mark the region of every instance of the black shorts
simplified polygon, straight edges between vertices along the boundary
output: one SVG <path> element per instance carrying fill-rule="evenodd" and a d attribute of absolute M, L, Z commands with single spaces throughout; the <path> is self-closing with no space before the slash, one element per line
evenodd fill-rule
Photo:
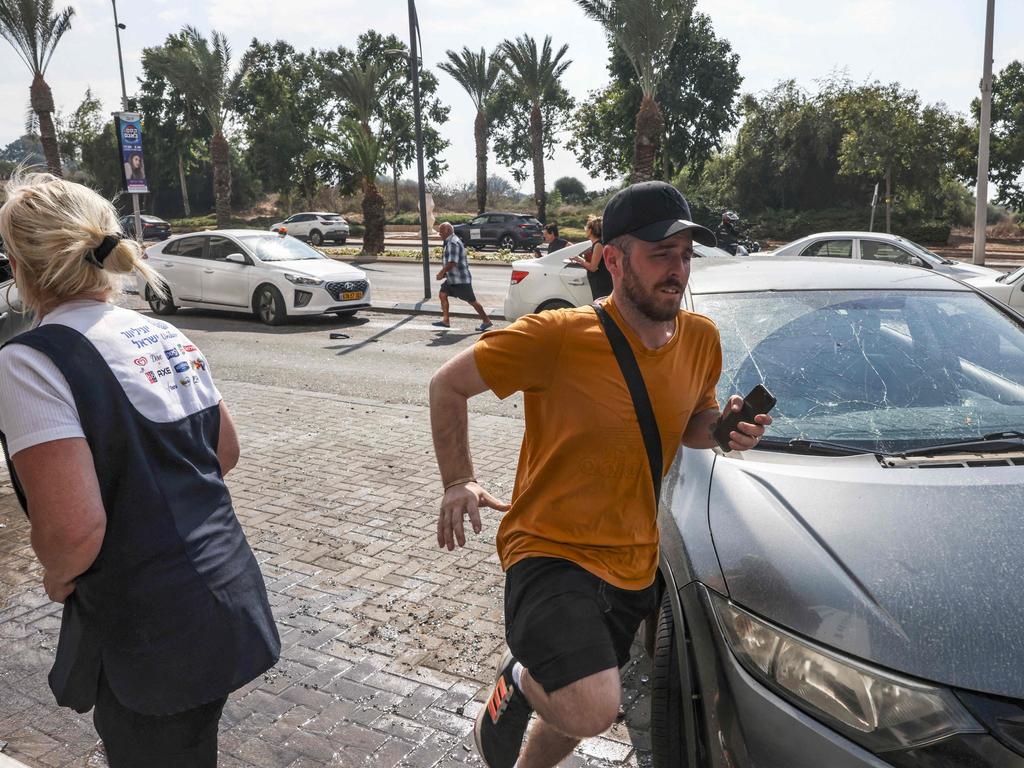
<path fill-rule="evenodd" d="M 440 286 L 440 291 L 453 297 L 458 298 L 470 303 L 475 303 L 477 299 L 471 283 L 464 283 L 454 284 L 445 279 Z"/>
<path fill-rule="evenodd" d="M 657 582 L 645 589 L 633 591 L 615 587 L 568 560 L 546 557 L 523 559 L 509 568 L 506 575 L 505 596 L 506 643 L 515 657 L 546 692 L 550 693 L 598 672 L 623 666 L 629 659 L 632 642 L 641 622 L 656 609 L 658 596 Z"/>

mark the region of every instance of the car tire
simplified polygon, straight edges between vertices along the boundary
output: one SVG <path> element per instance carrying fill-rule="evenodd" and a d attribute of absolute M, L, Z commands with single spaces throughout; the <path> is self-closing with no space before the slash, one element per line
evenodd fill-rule
<path fill-rule="evenodd" d="M 336 240 L 336 244 L 339 246 L 343 246 L 347 243 L 347 238 L 343 237 Z"/>
<path fill-rule="evenodd" d="M 179 308 L 174 303 L 169 287 L 165 284 L 162 286 L 167 294 L 167 299 L 162 298 L 155 293 L 149 285 L 146 285 L 144 293 L 145 299 L 149 305 L 152 312 L 157 315 L 162 316 L 167 316 L 175 314 Z"/>
<path fill-rule="evenodd" d="M 308 237 L 309 243 L 314 246 L 318 246 L 322 245 L 323 241 L 323 237 L 322 233 L 318 230 L 313 229 L 310 233 Z"/>
<path fill-rule="evenodd" d="M 344 310 L 342 311 L 336 311 L 334 314 L 339 318 L 350 318 L 356 315 L 358 310 Z"/>
<path fill-rule="evenodd" d="M 514 237 L 510 234 L 505 234 L 500 239 L 498 244 L 499 248 L 513 252 L 515 251 L 516 241 Z"/>
<path fill-rule="evenodd" d="M 559 299 L 553 299 L 544 302 L 536 308 L 536 312 L 540 312 L 550 310 L 573 308 L 574 305 L 566 301 Z"/>
<path fill-rule="evenodd" d="M 679 657 L 676 649 L 674 620 L 669 592 L 666 588 L 658 611 L 653 646 L 651 686 L 651 743 L 653 768 L 682 768 L 686 764 L 684 739 L 683 735 L 682 700 L 679 670 Z"/>
<path fill-rule="evenodd" d="M 253 302 L 254 313 L 259 320 L 265 324 L 272 326 L 279 326 L 285 323 L 288 315 L 283 296 L 275 286 L 264 284 L 257 289 L 254 295 Z"/>

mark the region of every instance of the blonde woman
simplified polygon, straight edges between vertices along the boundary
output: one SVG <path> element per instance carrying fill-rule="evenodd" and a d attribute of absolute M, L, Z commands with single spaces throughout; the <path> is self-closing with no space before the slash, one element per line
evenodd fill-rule
<path fill-rule="evenodd" d="M 11 179 L 0 215 L 0 226 L 22 303 L 37 316 L 37 325 L 0 348 L 0 437 L 17 494 L 30 519 L 32 546 L 44 569 L 43 585 L 50 599 L 64 604 L 60 637 L 49 682 L 58 704 L 83 712 L 91 710 L 111 768 L 134 766 L 216 766 L 218 723 L 227 695 L 273 666 L 281 648 L 261 573 L 233 510 L 223 477 L 240 458 L 237 433 L 200 350 L 172 325 L 111 304 L 121 278 L 136 270 L 159 292 L 159 278 L 142 260 L 136 243 L 120 239 L 117 214 L 111 204 L 90 189 L 43 173 Z"/>
<path fill-rule="evenodd" d="M 584 267 L 587 271 L 587 275 L 594 300 L 610 295 L 612 291 L 612 282 L 611 277 L 603 258 L 603 246 L 601 242 L 602 232 L 602 221 L 601 217 L 591 215 L 588 219 L 585 231 L 587 237 L 592 243 L 591 248 L 580 255 L 573 257 L 572 261 Z"/>

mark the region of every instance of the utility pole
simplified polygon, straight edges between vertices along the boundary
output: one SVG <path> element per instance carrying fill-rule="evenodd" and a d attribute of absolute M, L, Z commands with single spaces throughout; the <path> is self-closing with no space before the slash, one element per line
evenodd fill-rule
<path fill-rule="evenodd" d="M 973 263 L 982 266 L 985 262 L 989 160 L 991 121 L 994 10 L 994 0 L 987 0 L 987 8 L 981 102 L 977 175 L 975 224 L 974 229 Z"/>
<path fill-rule="evenodd" d="M 116 0 L 111 0 L 113 9 L 119 66 L 122 95 L 122 108 L 126 113 L 129 108 L 125 80 L 120 37 L 120 30 L 124 28 L 123 24 L 119 23 L 116 5 Z M 143 228 L 141 220 L 141 212 L 138 194 L 131 194 L 134 217 L 134 232 L 136 241 L 143 246 Z"/>
<path fill-rule="evenodd" d="M 410 31 L 410 52 L 409 56 L 414 110 L 415 136 L 417 162 L 420 230 L 422 252 L 424 291 L 424 299 L 431 299 L 431 288 L 427 221 L 425 180 L 419 80 L 420 61 L 418 47 L 418 20 L 414 0 L 408 0 L 408 8 Z"/>

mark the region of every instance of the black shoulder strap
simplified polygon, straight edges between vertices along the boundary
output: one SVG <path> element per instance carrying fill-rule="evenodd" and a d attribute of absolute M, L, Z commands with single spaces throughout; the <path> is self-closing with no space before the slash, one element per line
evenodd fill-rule
<path fill-rule="evenodd" d="M 660 501 L 663 467 L 662 445 L 659 431 L 647 389 L 637 362 L 627 339 L 610 314 L 600 304 L 593 304 L 595 310 L 605 332 L 631 395 L 647 453 L 654 489 L 656 504 Z"/>

